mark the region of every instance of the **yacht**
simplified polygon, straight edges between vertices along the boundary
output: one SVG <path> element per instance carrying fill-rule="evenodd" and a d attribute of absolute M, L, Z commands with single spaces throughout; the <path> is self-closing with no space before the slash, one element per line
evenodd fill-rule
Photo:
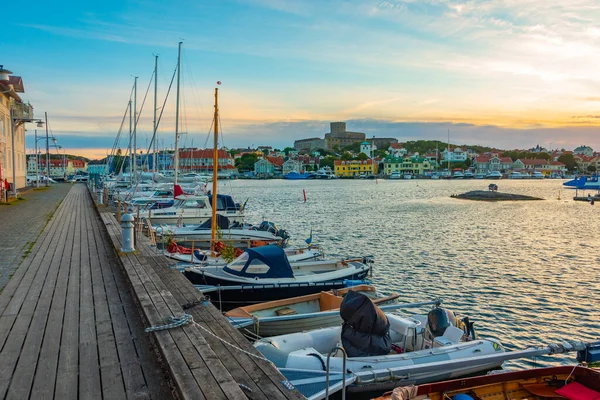
<path fill-rule="evenodd" d="M 520 172 L 516 171 L 514 171 L 510 173 L 508 177 L 510 179 L 522 179 L 523 177 Z"/>
<path fill-rule="evenodd" d="M 455 171 L 452 176 L 452 179 L 463 179 L 465 178 L 464 174 L 460 171 Z"/>
<path fill-rule="evenodd" d="M 464 172 L 464 179 L 472 179 L 474 178 L 474 174 L 469 170 L 468 170 Z"/>
<path fill-rule="evenodd" d="M 545 177 L 543 173 L 539 171 L 535 171 L 531 173 L 531 178 L 534 179 L 544 179 Z"/>
<path fill-rule="evenodd" d="M 337 177 L 334 173 L 330 167 L 326 166 L 322 168 L 315 172 L 314 177 L 316 179 L 337 179 Z"/>
<path fill-rule="evenodd" d="M 399 171 L 395 171 L 390 174 L 389 179 L 395 180 L 403 178 Z"/>
<path fill-rule="evenodd" d="M 408 173 L 404 175 L 404 179 L 413 179 L 413 175 L 409 173 Z"/>
<path fill-rule="evenodd" d="M 502 174 L 498 171 L 490 171 L 486 176 L 487 179 L 502 179 Z"/>

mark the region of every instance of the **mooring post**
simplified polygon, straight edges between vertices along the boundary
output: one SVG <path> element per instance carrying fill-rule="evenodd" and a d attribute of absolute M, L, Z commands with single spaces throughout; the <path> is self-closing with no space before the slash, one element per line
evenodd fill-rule
<path fill-rule="evenodd" d="M 104 204 L 103 203 L 103 190 L 101 189 L 97 191 L 97 203 L 100 205 Z"/>
<path fill-rule="evenodd" d="M 122 245 L 121 252 L 127 253 L 135 251 L 134 244 L 134 219 L 133 215 L 129 214 L 124 214 L 121 219 L 122 235 Z"/>

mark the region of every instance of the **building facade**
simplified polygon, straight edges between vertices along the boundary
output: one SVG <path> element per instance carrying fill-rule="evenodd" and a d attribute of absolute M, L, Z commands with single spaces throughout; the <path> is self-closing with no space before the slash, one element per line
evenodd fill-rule
<path fill-rule="evenodd" d="M 435 166 L 430 160 L 424 157 L 396 157 L 389 155 L 384 160 L 384 174 L 389 175 L 395 172 L 402 174 L 409 174 L 421 176 L 429 174 L 434 170 Z"/>
<path fill-rule="evenodd" d="M 373 163 L 371 159 L 367 160 L 334 160 L 334 172 L 336 176 L 341 177 L 356 177 L 372 175 L 376 175 L 378 171 L 378 166 L 377 162 Z"/>
<path fill-rule="evenodd" d="M 282 165 L 282 174 L 285 175 L 288 173 L 293 171 L 300 172 L 302 171 L 302 164 L 300 161 L 292 159 L 287 159 Z"/>
<path fill-rule="evenodd" d="M 24 124 L 27 122 L 33 122 L 33 107 L 29 104 L 23 102 L 19 94 L 24 92 L 24 86 L 21 77 L 15 76 L 8 76 L 13 73 L 0 66 L 0 182 L 8 181 L 11 186 L 13 185 L 17 188 L 22 188 L 26 186 L 27 163 L 25 149 L 25 128 Z"/>
<path fill-rule="evenodd" d="M 208 173 L 213 173 L 213 155 L 213 149 L 204 149 L 191 148 L 187 149 L 179 149 L 179 170 Z M 218 152 L 218 170 L 221 175 L 230 175 L 237 174 L 237 170 L 234 159 L 227 151 L 220 149 Z"/>
<path fill-rule="evenodd" d="M 341 149 L 349 145 L 359 142 L 359 143 L 365 141 L 366 137 L 365 133 L 357 132 L 351 132 L 346 130 L 346 122 L 331 122 L 330 125 L 330 132 L 325 134 L 325 145 L 327 150 L 331 150 L 335 147 Z"/>
<path fill-rule="evenodd" d="M 475 158 L 473 165 L 474 165 L 476 174 L 486 174 L 492 171 L 498 171 L 502 173 L 508 173 L 513 167 L 513 163 L 511 157 L 484 156 L 480 156 Z"/>
<path fill-rule="evenodd" d="M 309 153 L 315 150 L 321 149 L 325 149 L 326 147 L 325 139 L 320 138 L 316 137 L 314 138 L 302 139 L 294 141 L 294 147 L 297 151 L 302 152 L 307 152 Z"/>

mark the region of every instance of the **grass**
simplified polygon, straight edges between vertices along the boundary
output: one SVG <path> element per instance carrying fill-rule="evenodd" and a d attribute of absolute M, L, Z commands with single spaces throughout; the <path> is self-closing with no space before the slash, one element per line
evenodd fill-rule
<path fill-rule="evenodd" d="M 37 241 L 32 241 L 34 242 L 26 242 L 24 246 L 22 247 L 26 250 L 25 251 L 22 256 L 23 260 L 24 259 L 31 253 L 32 249 L 36 242 Z"/>

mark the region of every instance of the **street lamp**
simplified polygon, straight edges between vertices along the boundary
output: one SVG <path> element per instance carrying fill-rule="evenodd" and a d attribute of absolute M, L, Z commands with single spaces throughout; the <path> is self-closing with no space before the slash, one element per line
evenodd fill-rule
<path fill-rule="evenodd" d="M 11 130 L 12 152 L 12 166 L 13 194 L 16 199 L 17 196 L 16 167 L 16 159 L 15 138 L 16 128 L 21 125 L 28 122 L 36 122 L 38 127 L 43 122 L 39 119 L 33 119 L 32 106 L 19 103 L 20 105 L 19 113 L 12 105 L 10 110 L 11 124 Z"/>

